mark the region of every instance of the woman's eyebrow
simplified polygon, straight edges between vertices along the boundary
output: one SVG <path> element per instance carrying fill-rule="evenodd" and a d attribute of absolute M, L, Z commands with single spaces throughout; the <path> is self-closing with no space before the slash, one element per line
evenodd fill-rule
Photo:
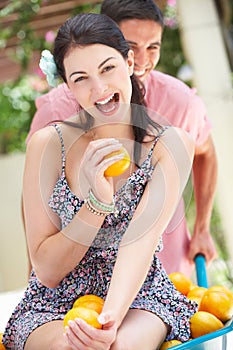
<path fill-rule="evenodd" d="M 73 75 L 78 74 L 86 74 L 86 72 L 82 71 L 76 71 L 72 73 L 71 73 L 69 77 L 70 79 Z"/>
<path fill-rule="evenodd" d="M 107 61 L 111 59 L 115 59 L 115 57 L 109 57 L 106 59 L 101 63 L 100 64 L 98 67 L 99 70 Z"/>
<path fill-rule="evenodd" d="M 100 64 L 98 67 L 99 70 L 107 61 L 108 61 L 112 59 L 115 59 L 115 57 L 109 57 L 102 62 Z M 72 73 L 71 73 L 69 77 L 70 79 L 73 75 L 78 74 L 86 74 L 86 72 L 84 71 L 76 71 Z"/>

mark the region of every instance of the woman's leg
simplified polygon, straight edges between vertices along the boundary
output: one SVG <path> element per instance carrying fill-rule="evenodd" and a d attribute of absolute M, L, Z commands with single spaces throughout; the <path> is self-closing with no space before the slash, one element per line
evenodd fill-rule
<path fill-rule="evenodd" d="M 39 327 L 31 333 L 27 340 L 25 345 L 24 350 L 40 350 L 44 349 L 49 350 L 71 350 L 71 349 L 67 344 L 63 335 L 64 331 L 63 321 L 54 321 L 47 323 Z"/>
<path fill-rule="evenodd" d="M 154 350 L 158 349 L 165 338 L 168 331 L 168 328 L 161 319 L 152 313 L 143 310 L 131 309 L 128 312 L 117 333 L 117 338 L 110 350 Z M 25 345 L 25 350 L 39 350 L 43 349 L 50 350 L 72 350 L 67 344 L 63 335 L 64 330 L 63 321 L 52 321 L 41 326 L 31 333 Z"/>
<path fill-rule="evenodd" d="M 161 344 L 164 340 L 169 330 L 169 328 L 159 317 L 152 313 L 147 311 L 136 309 L 130 309 L 127 314 L 123 322 L 118 331 L 116 340 L 114 344 L 112 345 L 111 350 L 154 350 L 159 349 Z"/>

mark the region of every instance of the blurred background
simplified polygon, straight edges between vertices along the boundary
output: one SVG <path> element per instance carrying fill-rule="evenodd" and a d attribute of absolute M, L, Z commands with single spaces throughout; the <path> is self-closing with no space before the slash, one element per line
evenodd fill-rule
<path fill-rule="evenodd" d="M 41 51 L 45 49 L 52 49 L 57 29 L 69 17 L 81 12 L 99 12 L 101 1 L 78 0 L 1 0 L 0 6 L 0 170 L 1 203 L 0 208 L 0 291 L 8 291 L 24 287 L 27 280 L 27 251 L 21 215 L 21 203 L 22 180 L 25 152 L 25 141 L 35 110 L 34 99 L 50 89 L 38 65 Z M 232 157 L 233 141 L 233 0 L 160 0 L 155 1 L 164 13 L 166 23 L 163 40 L 160 62 L 156 69 L 172 75 L 197 88 L 199 94 L 206 104 L 208 115 L 213 125 L 213 135 L 219 162 L 219 171 L 218 188 L 211 223 L 211 230 L 215 240 L 219 256 L 208 269 L 210 284 L 224 284 L 232 289 L 233 283 L 233 236 L 231 232 L 233 225 L 232 201 L 233 189 L 233 161 Z M 189 195 L 186 206 L 189 225 L 192 232 L 195 207 Z"/>

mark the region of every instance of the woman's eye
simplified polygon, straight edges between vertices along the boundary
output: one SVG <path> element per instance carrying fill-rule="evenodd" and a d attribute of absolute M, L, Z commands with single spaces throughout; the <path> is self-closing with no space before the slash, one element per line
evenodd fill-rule
<path fill-rule="evenodd" d="M 107 72 L 113 69 L 115 67 L 112 65 L 108 65 L 110 66 L 106 66 L 103 70 L 103 72 Z"/>
<path fill-rule="evenodd" d="M 79 82 L 87 78 L 83 76 L 81 76 L 77 78 L 74 80 L 74 83 Z"/>

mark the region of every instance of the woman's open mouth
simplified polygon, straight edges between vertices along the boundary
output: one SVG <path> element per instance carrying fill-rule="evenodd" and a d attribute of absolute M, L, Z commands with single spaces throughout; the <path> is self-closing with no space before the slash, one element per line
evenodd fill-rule
<path fill-rule="evenodd" d="M 119 93 L 115 93 L 110 96 L 106 98 L 95 103 L 96 108 L 101 112 L 106 114 L 114 112 L 118 107 L 119 97 Z"/>

